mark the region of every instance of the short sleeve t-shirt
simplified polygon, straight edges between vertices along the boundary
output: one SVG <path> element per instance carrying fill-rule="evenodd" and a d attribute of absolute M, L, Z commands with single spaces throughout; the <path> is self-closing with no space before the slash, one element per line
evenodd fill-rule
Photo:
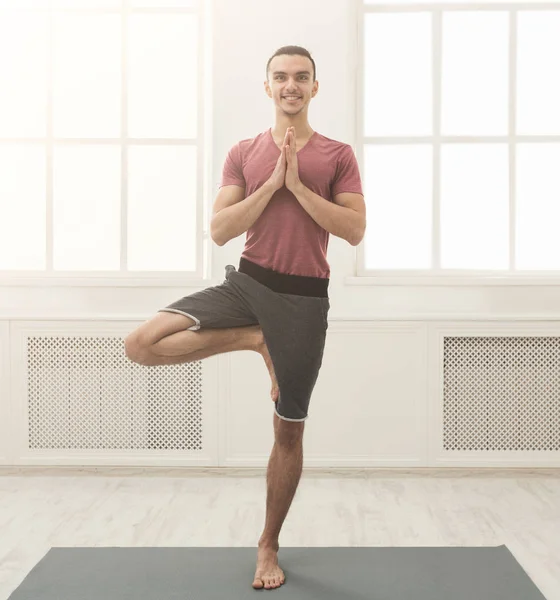
<path fill-rule="evenodd" d="M 284 186 L 274 193 L 265 209 L 248 231 L 242 257 L 261 266 L 281 273 L 322 278 L 330 278 L 330 267 L 326 257 L 330 233 L 317 224 L 301 205 L 293 193 Z M 315 131 L 303 148 L 297 152 L 299 178 L 304 185 L 327 202 L 332 202 L 335 195 L 344 192 L 363 193 L 358 164 L 351 147 L 347 144 L 327 138 Z M 281 151 L 274 141 L 271 128 L 253 138 L 240 141 L 229 150 L 224 166 L 220 186 L 235 185 L 245 188 L 245 198 L 249 197 L 267 181 L 274 170 Z"/>

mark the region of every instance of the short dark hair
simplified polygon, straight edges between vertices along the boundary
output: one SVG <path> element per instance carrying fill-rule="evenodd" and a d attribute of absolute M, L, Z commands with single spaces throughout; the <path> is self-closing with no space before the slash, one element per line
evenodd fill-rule
<path fill-rule="evenodd" d="M 279 48 L 270 58 L 267 63 L 266 70 L 266 76 L 268 80 L 269 67 L 271 62 L 274 57 L 281 55 L 300 55 L 306 57 L 310 59 L 313 66 L 313 81 L 317 80 L 316 79 L 316 67 L 315 63 L 308 50 L 300 46 L 289 45 Z"/>

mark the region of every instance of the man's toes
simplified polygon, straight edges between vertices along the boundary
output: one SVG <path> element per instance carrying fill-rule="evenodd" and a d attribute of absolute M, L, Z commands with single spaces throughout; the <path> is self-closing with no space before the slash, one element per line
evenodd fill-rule
<path fill-rule="evenodd" d="M 264 583 L 262 579 L 256 577 L 253 583 L 253 587 L 259 589 L 264 587 Z"/>

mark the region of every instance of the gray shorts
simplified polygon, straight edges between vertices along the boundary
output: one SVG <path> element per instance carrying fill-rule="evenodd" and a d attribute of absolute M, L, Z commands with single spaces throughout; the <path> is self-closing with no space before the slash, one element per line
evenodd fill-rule
<path fill-rule="evenodd" d="M 157 312 L 173 312 L 188 316 L 197 323 L 190 330 L 205 328 L 228 328 L 260 325 L 273 363 L 279 387 L 279 397 L 275 404 L 275 411 L 279 418 L 289 421 L 303 421 L 307 418 L 310 399 L 321 367 L 328 324 L 329 299 L 327 293 L 329 280 L 302 276 L 281 274 L 262 267 L 242 258 L 238 272 L 232 264 L 225 267 L 226 279 L 222 284 L 199 291 L 178 300 Z"/>

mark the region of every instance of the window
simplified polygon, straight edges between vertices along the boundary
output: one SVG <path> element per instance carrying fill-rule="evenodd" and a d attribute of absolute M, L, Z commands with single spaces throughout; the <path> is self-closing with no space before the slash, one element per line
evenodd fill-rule
<path fill-rule="evenodd" d="M 64 275 L 119 277 L 177 275 L 202 276 L 203 218 L 203 148 L 201 11 L 196 0 L 3 0 L 0 10 L 0 232 L 0 275 L 32 275 L 48 278 Z"/>
<path fill-rule="evenodd" d="M 554 74 L 560 72 L 560 4 L 536 5 L 501 2 L 454 5 L 453 1 L 430 4 L 388 2 L 383 4 L 369 0 L 363 4 L 361 31 L 363 70 L 359 77 L 360 156 L 368 214 L 368 229 L 359 250 L 359 275 L 481 275 L 485 276 L 560 275 L 560 236 L 556 233 L 560 215 L 560 80 Z"/>

